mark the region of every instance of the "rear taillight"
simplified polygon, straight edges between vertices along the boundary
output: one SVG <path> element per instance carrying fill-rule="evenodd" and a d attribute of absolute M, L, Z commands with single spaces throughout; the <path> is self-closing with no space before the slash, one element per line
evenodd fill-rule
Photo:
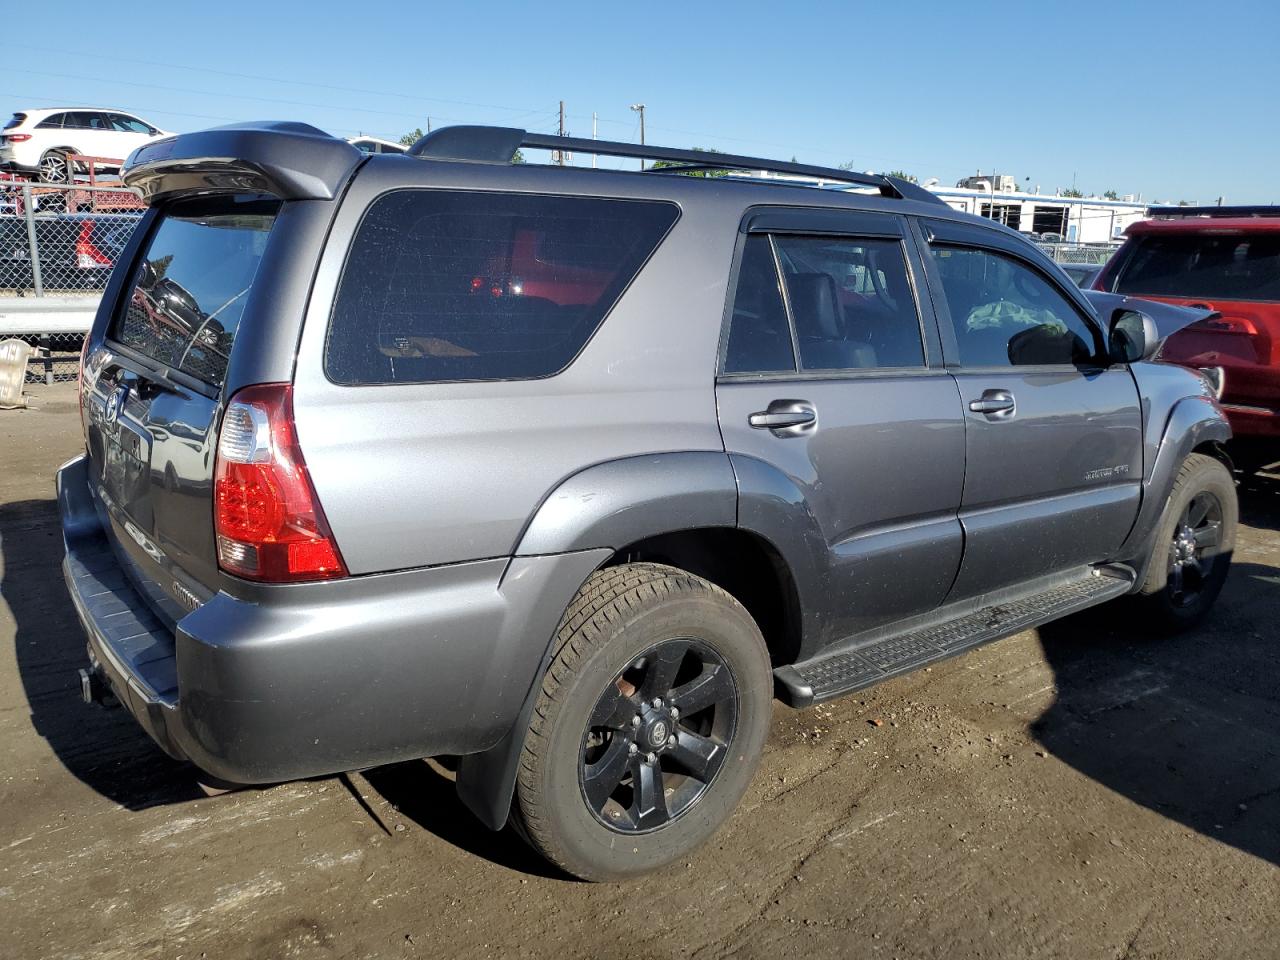
<path fill-rule="evenodd" d="M 93 221 L 83 221 L 75 246 L 75 251 L 78 267 L 82 269 L 91 269 L 110 268 L 114 262 L 92 243 Z"/>
<path fill-rule="evenodd" d="M 230 401 L 222 419 L 215 466 L 214 505 L 218 560 L 222 569 L 239 577 L 264 582 L 298 582 L 346 577 L 347 571 L 332 536 L 311 483 L 294 428 L 292 412 L 292 387 L 288 384 L 262 384 L 241 389 Z"/>
<path fill-rule="evenodd" d="M 1221 333 L 1240 334 L 1252 337 L 1256 337 L 1259 333 L 1256 327 L 1249 318 L 1235 316 L 1217 315 L 1192 325 L 1197 329 Z"/>
<path fill-rule="evenodd" d="M 25 134 L 7 134 L 0 138 L 12 142 L 24 142 L 31 139 L 33 135 Z"/>

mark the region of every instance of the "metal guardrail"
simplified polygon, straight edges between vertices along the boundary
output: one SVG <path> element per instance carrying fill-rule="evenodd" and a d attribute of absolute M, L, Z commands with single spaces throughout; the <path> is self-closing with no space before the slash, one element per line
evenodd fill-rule
<path fill-rule="evenodd" d="M 24 382 L 49 384 L 76 379 L 83 338 L 92 325 L 100 297 L 0 297 L 0 343 L 11 338 L 23 341 L 30 346 Z"/>

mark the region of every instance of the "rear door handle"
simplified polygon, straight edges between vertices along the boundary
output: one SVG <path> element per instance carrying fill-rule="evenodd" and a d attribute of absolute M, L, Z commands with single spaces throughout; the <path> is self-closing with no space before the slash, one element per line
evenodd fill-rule
<path fill-rule="evenodd" d="M 1003 419 L 1011 417 L 1017 409 L 1015 399 L 1009 391 L 992 389 L 984 391 L 981 398 L 970 401 L 968 407 L 972 412 L 980 413 L 992 418 Z"/>
<path fill-rule="evenodd" d="M 801 435 L 813 429 L 817 419 L 816 409 L 808 401 L 781 399 L 771 402 L 766 410 L 750 414 L 748 421 L 750 426 L 757 429 L 769 429 L 775 436 L 784 437 Z"/>

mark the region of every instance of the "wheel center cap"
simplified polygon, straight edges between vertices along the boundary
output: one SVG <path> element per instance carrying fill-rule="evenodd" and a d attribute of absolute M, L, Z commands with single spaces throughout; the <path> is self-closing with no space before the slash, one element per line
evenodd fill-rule
<path fill-rule="evenodd" d="M 651 750 L 655 750 L 665 745 L 670 734 L 670 724 L 666 719 L 658 718 L 650 722 L 645 731 L 645 738 Z"/>

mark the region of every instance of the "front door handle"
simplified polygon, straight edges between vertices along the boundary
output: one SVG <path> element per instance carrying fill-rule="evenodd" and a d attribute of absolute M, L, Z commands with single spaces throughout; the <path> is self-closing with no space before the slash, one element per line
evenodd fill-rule
<path fill-rule="evenodd" d="M 816 409 L 808 401 L 780 399 L 770 403 L 766 410 L 750 414 L 747 421 L 752 428 L 770 430 L 775 436 L 784 437 L 801 435 L 813 429 L 817 419 Z"/>
<path fill-rule="evenodd" d="M 1015 399 L 1011 393 L 1005 390 L 992 389 L 984 391 L 981 398 L 970 401 L 969 408 L 973 412 L 983 414 L 991 418 L 1006 419 L 1012 416 L 1016 409 Z"/>

